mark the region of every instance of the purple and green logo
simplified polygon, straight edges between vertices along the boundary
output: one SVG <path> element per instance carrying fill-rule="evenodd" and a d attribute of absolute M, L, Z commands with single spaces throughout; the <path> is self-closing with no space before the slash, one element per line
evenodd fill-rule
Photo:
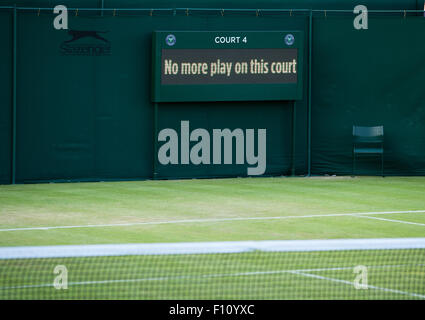
<path fill-rule="evenodd" d="M 175 45 L 176 41 L 176 37 L 172 34 L 168 34 L 170 35 L 167 35 L 165 41 L 168 46 L 172 46 Z"/>
<path fill-rule="evenodd" d="M 294 35 L 290 34 L 287 34 L 285 37 L 285 44 L 289 46 L 292 46 L 294 44 L 295 40 L 295 39 Z"/>

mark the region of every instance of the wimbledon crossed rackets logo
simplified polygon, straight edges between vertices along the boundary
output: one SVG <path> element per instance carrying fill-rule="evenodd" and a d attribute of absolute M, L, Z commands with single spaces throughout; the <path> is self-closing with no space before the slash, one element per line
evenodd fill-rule
<path fill-rule="evenodd" d="M 165 40 L 166 44 L 169 46 L 173 46 L 176 42 L 176 37 L 172 34 L 169 35 L 168 34 Z"/>

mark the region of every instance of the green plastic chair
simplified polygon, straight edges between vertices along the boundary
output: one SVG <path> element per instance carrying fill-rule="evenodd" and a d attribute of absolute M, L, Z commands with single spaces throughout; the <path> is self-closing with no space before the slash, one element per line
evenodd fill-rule
<path fill-rule="evenodd" d="M 356 157 L 358 155 L 380 155 L 381 159 L 381 174 L 384 178 L 384 131 L 383 126 L 364 127 L 362 126 L 353 126 L 353 176 L 355 175 Z"/>

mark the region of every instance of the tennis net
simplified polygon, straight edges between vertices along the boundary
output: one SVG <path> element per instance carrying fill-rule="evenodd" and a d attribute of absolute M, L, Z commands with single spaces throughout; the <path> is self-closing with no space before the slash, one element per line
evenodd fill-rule
<path fill-rule="evenodd" d="M 405 238 L 401 239 L 370 239 L 215 242 L 68 246 L 30 247 L 0 247 L 0 299 L 425 299 L 425 238 Z"/>

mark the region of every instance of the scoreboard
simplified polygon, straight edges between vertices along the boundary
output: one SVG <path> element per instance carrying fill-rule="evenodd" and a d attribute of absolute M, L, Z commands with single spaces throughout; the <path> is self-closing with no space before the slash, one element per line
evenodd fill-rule
<path fill-rule="evenodd" d="M 244 101 L 267 100 L 302 100 L 303 68 L 303 54 L 304 40 L 302 31 L 267 31 L 227 32 L 155 31 L 153 35 L 153 74 L 152 101 L 157 102 L 211 101 Z"/>

